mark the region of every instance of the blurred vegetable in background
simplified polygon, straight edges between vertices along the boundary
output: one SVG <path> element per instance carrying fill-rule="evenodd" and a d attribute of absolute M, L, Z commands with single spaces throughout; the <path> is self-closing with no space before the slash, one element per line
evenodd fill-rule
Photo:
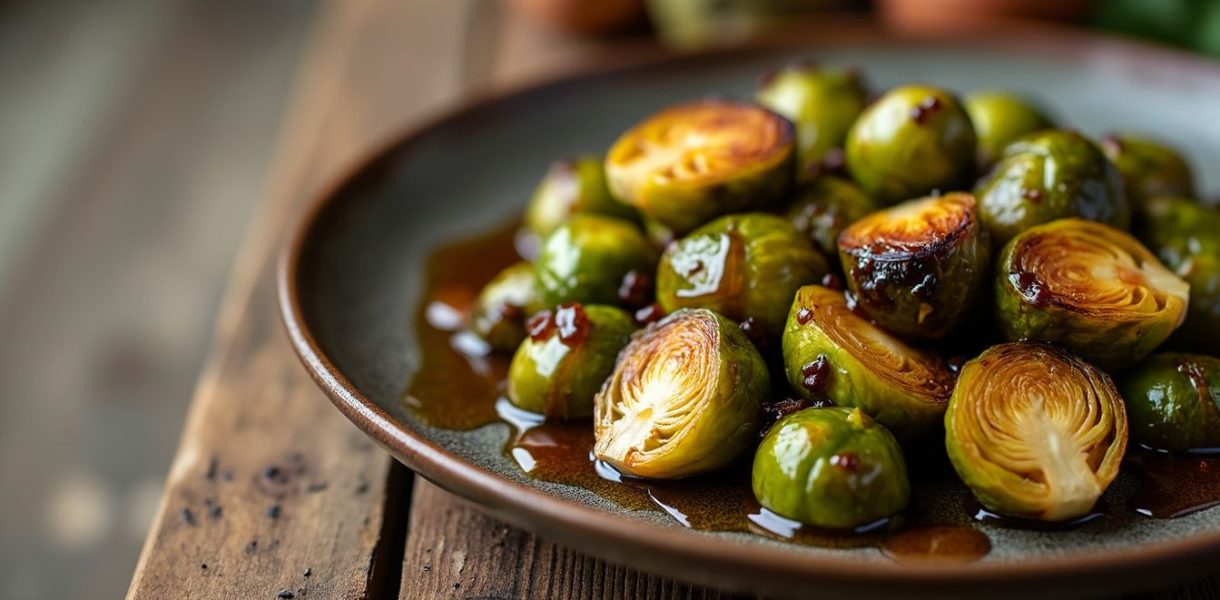
<path fill-rule="evenodd" d="M 1159 42 L 1194 50 L 1220 57 L 1220 0 L 1104 0 L 1097 3 L 1092 13 L 1091 23 L 1100 28 L 1123 34 L 1146 38 Z"/>

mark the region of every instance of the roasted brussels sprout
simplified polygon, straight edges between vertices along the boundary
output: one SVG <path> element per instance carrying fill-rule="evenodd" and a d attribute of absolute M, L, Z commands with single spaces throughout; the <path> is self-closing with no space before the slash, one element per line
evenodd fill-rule
<path fill-rule="evenodd" d="M 793 182 L 795 153 L 793 125 L 785 119 L 757 105 L 719 100 L 706 100 L 672 107 L 650 117 L 621 136 L 607 153 L 605 168 L 610 189 L 621 200 L 636 207 L 645 216 L 681 235 L 718 216 L 767 207 L 785 196 Z"/>
<path fill-rule="evenodd" d="M 752 487 L 755 496 L 762 506 L 782 516 L 819 527 L 843 529 L 864 525 L 892 515 L 903 509 L 909 500 L 910 488 L 902 452 L 893 435 L 858 408 L 830 408 L 805 408 L 778 421 L 763 440 L 755 456 L 752 472 Z"/>
<path fill-rule="evenodd" d="M 657 276 L 657 300 L 664 310 L 673 311 L 679 308 L 709 308 L 739 323 L 752 319 L 769 336 L 778 339 L 794 294 L 800 286 L 819 281 L 828 271 L 826 261 L 813 248 L 810 242 L 781 217 L 760 213 L 747 213 L 726 216 L 706 224 L 667 248 L 661 258 Z"/>
<path fill-rule="evenodd" d="M 525 225 L 533 233 L 541 237 L 548 235 L 574 214 L 587 213 L 600 214 L 632 220 L 639 219 L 636 211 L 631 207 L 620 202 L 611 196 L 607 186 L 601 156 L 586 156 L 581 158 L 559 160 L 554 162 L 536 189 L 528 204 L 525 215 Z"/>
<path fill-rule="evenodd" d="M 893 89 L 864 111 L 851 128 L 846 144 L 846 160 L 849 171 L 865 192 L 883 203 L 888 204 L 922 196 L 936 189 L 949 190 L 968 183 L 975 170 L 976 136 L 969 117 L 953 95 L 944 90 L 929 86 L 913 85 Z"/>
<path fill-rule="evenodd" d="M 946 449 L 956 472 L 986 508 L 1006 516 L 1061 522 L 1087 513 L 1117 474 L 1126 448 L 1128 428 L 1123 402 L 1111 379 L 1103 372 L 1063 350 L 1043 344 L 1011 343 L 992 347 L 962 367 L 945 417 Z"/>
<path fill-rule="evenodd" d="M 856 301 L 856 306 L 886 330 L 905 337 L 941 338 L 968 314 L 977 293 L 983 286 L 990 263 L 990 241 L 979 220 L 976 200 L 967 193 L 954 193 L 943 196 L 910 201 L 865 217 L 844 230 L 838 240 L 840 257 L 848 286 Z"/>
<path fill-rule="evenodd" d="M 764 80 L 755 97 L 759 103 L 792 121 L 795 126 L 799 176 L 813 178 L 822 172 L 822 158 L 830 149 L 842 147 L 852 123 L 866 106 L 867 93 L 860 81 L 858 72 L 851 70 L 836 70 L 800 65 L 794 65 L 775 73 Z"/>
<path fill-rule="evenodd" d="M 621 303 L 619 295 L 625 277 L 634 272 L 638 274 L 654 273 L 657 257 L 656 251 L 635 225 L 616 218 L 591 215 L 577 215 L 568 220 L 545 239 L 535 265 L 535 279 L 539 297 L 544 308 L 567 302 L 614 305 Z"/>
<path fill-rule="evenodd" d="M 482 289 L 472 308 L 471 315 L 471 329 L 495 350 L 503 352 L 510 352 L 516 349 L 526 337 L 526 320 L 538 307 L 533 266 L 526 262 L 518 262 L 504 269 Z"/>
<path fill-rule="evenodd" d="M 1196 193 L 1192 171 L 1185 159 L 1173 149 L 1157 141 L 1129 135 L 1111 135 L 1102 139 L 1100 147 L 1117 168 L 1123 179 L 1127 195 L 1134 208 L 1142 211 L 1145 201 L 1161 196 L 1195 197 Z"/>
<path fill-rule="evenodd" d="M 1120 389 L 1126 404 L 1132 440 L 1151 448 L 1174 451 L 1220 448 L 1220 359 L 1202 354 L 1160 353 L 1149 357 L 1124 374 L 1120 382 Z"/>
<path fill-rule="evenodd" d="M 1165 341 L 1184 320 L 1190 288 L 1132 236 L 1113 227 L 1077 218 L 1059 220 L 1027 230 L 1012 240 L 1002 251 L 996 275 L 996 302 L 1000 325 L 1009 340 L 1033 340 L 1059 343 L 1104 369 L 1117 369 L 1139 360 Z"/>
<path fill-rule="evenodd" d="M 1030 227 L 1060 218 L 1079 217 L 1126 229 L 1130 221 L 1130 210 L 1119 173 L 1096 145 L 1075 131 L 1047 130 L 1020 138 L 1005 149 L 1000 160 L 975 188 L 983 222 L 992 234 L 993 242 L 1000 245 Z"/>
<path fill-rule="evenodd" d="M 832 176 L 823 176 L 810 183 L 787 209 L 786 216 L 793 225 L 810 239 L 818 250 L 829 256 L 835 256 L 838 251 L 837 240 L 842 230 L 852 223 L 877 210 L 879 205 L 855 184 L 843 178 Z"/>
<path fill-rule="evenodd" d="M 852 311 L 842 293 L 822 286 L 805 286 L 798 291 L 787 320 L 782 339 L 782 348 L 786 375 L 793 388 L 806 398 L 813 400 L 829 400 L 839 406 L 861 408 L 901 438 L 916 437 L 932 428 L 943 414 L 954 380 L 944 361 L 934 354 L 908 346 Z"/>
<path fill-rule="evenodd" d="M 645 478 L 677 479 L 725 467 L 753 445 L 762 418 L 760 402 L 770 395 L 770 382 L 767 367 L 756 349 L 733 322 L 709 309 L 682 309 L 641 330 L 621 352 L 616 367 L 595 399 L 595 456 L 627 474 Z"/>
<path fill-rule="evenodd" d="M 593 413 L 593 398 L 613 368 L 617 354 L 627 343 L 635 327 L 630 316 L 618 308 L 594 305 L 562 304 L 552 310 L 543 310 L 529 320 L 529 335 L 514 354 L 508 373 L 507 394 L 510 401 L 518 407 L 556 419 L 573 419 L 587 417 Z"/>
<path fill-rule="evenodd" d="M 978 92 L 966 96 L 963 101 L 964 107 L 972 122 L 977 137 L 978 153 L 977 151 L 979 165 L 990 165 L 998 159 L 1006 146 L 1024 135 L 1053 127 L 1051 120 L 1027 100 L 1013 94 L 1002 92 Z"/>
<path fill-rule="evenodd" d="M 1190 299 L 1185 322 L 1172 337 L 1170 343 L 1182 348 L 1220 355 L 1220 210 L 1183 198 L 1159 197 L 1145 202 L 1145 217 L 1138 228 L 1139 236 L 1158 256 L 1165 264 L 1190 285 Z"/>

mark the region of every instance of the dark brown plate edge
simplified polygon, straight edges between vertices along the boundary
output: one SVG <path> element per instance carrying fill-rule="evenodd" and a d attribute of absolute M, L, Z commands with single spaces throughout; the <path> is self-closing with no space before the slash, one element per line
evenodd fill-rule
<path fill-rule="evenodd" d="M 649 523 L 564 500 L 493 474 L 396 425 L 394 419 L 355 388 L 320 349 L 302 314 L 298 287 L 303 249 L 320 225 L 319 218 L 337 198 L 389 155 L 405 150 L 422 133 L 443 127 L 513 96 L 589 81 L 642 68 L 668 68 L 761 52 L 792 51 L 816 52 L 817 48 L 876 43 L 933 43 L 946 46 L 1006 48 L 1098 64 L 1116 64 L 1217 76 L 1220 65 L 1208 59 L 1167 48 L 1050 25 L 1010 22 L 998 28 L 953 35 L 888 32 L 856 20 L 834 19 L 814 27 L 789 31 L 762 42 L 691 53 L 670 53 L 650 43 L 624 43 L 611 63 L 476 95 L 391 137 L 345 169 L 308 202 L 281 253 L 276 274 L 279 311 L 293 347 L 309 374 L 342 413 L 414 472 L 508 522 L 561 541 L 598 557 L 658 574 L 740 590 L 786 595 L 812 591 L 805 586 L 815 582 L 821 591 L 920 593 L 987 591 L 990 596 L 1028 595 L 1025 585 L 1038 583 L 1081 594 L 1147 589 L 1207 573 L 1220 555 L 1220 531 L 1140 547 L 1009 562 L 898 564 L 827 557 L 720 540 L 676 528 L 660 529 Z"/>

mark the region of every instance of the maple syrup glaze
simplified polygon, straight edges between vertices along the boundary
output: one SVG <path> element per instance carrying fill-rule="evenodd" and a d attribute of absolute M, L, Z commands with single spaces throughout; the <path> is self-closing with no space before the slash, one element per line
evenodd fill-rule
<path fill-rule="evenodd" d="M 415 322 L 420 351 L 420 364 L 404 394 L 404 402 L 421 421 L 434 427 L 467 431 L 498 422 L 508 423 L 513 430 L 503 452 L 533 479 L 583 488 L 625 509 L 665 513 L 681 524 L 699 530 L 746 532 L 819 547 L 838 548 L 878 547 L 885 555 L 899 562 L 935 560 L 970 561 L 984 557 L 991 547 L 985 529 L 996 526 L 1030 528 L 1032 523 L 998 517 L 983 510 L 956 476 L 939 448 L 908 448 L 907 460 L 912 480 L 912 501 L 907 510 L 894 518 L 849 531 L 821 531 L 787 519 L 760 507 L 752 495 L 748 460 L 716 474 L 675 481 L 646 481 L 623 476 L 609 466 L 592 460 L 593 434 L 590 422 L 548 423 L 502 399 L 510 356 L 492 355 L 478 339 L 460 328 L 481 286 L 519 258 L 514 248 L 516 223 L 477 238 L 444 246 L 428 257 L 426 292 Z M 1165 518 L 1184 515 L 1220 503 L 1220 456 L 1171 456 L 1132 449 L 1125 464 L 1144 483 L 1126 507 L 1103 498 L 1101 509 L 1083 519 L 1049 528 L 1080 527 L 1095 519 L 1137 512 L 1148 517 Z"/>

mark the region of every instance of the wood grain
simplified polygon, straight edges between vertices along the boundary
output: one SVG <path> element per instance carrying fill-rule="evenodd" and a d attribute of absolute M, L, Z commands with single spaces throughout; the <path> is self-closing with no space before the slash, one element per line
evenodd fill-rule
<path fill-rule="evenodd" d="M 212 357 L 199 383 L 158 516 L 139 561 L 128 595 L 129 599 L 307 597 L 340 598 L 392 597 L 397 587 L 409 476 L 334 409 L 297 363 L 280 325 L 274 302 L 274 258 L 286 226 L 302 200 L 390 132 L 452 100 L 459 92 L 462 31 L 471 3 L 398 2 L 391 0 L 329 3 L 324 9 L 302 65 L 259 216 L 249 232 L 222 306 Z M 429 60 L 402 60 L 424 54 Z"/>
<path fill-rule="evenodd" d="M 450 597 L 512 599 L 538 598 L 555 599 L 602 599 L 619 598 L 660 599 L 677 598 L 700 599 L 726 599 L 738 596 L 657 577 L 595 559 L 498 522 L 422 479 L 416 479 L 408 537 L 403 567 L 403 584 L 399 597 L 405 600 L 419 600 Z"/>

